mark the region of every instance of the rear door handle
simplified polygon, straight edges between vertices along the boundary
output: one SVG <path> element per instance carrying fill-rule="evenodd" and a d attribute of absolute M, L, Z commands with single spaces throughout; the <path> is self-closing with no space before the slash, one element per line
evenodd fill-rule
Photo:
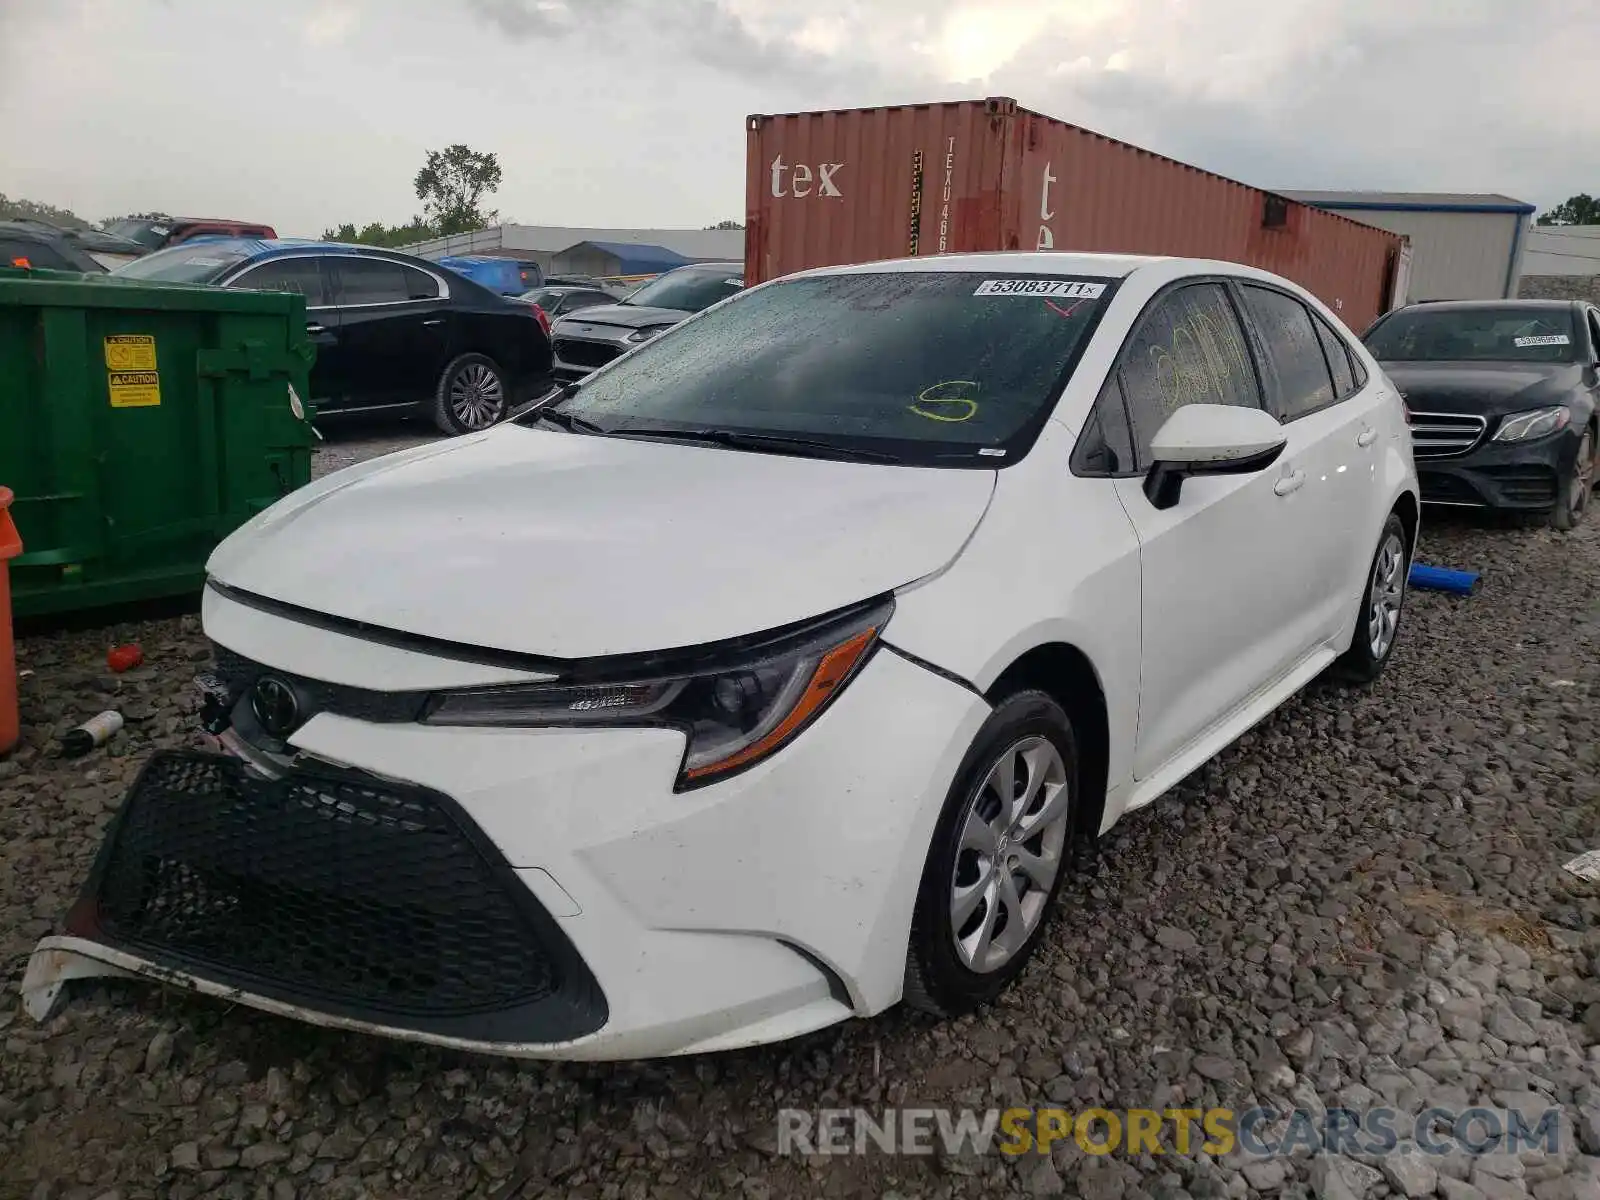
<path fill-rule="evenodd" d="M 1378 436 L 1377 430 L 1371 427 L 1365 427 L 1356 439 L 1358 447 L 1365 448 L 1371 446 Z"/>
<path fill-rule="evenodd" d="M 306 326 L 307 335 L 316 336 L 327 332 L 326 327 L 320 324 L 311 323 Z"/>
<path fill-rule="evenodd" d="M 1274 493 L 1280 497 L 1288 495 L 1296 491 L 1306 483 L 1307 475 L 1304 470 L 1296 470 L 1291 474 L 1283 476 L 1274 484 Z"/>
<path fill-rule="evenodd" d="M 444 324 L 444 318 L 437 318 L 424 321 L 423 325 L 428 327 L 437 326 Z"/>

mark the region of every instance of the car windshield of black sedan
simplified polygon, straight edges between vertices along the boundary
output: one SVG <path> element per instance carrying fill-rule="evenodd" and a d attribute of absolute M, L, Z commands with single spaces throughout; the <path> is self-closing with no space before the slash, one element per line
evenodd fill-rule
<path fill-rule="evenodd" d="M 691 312 L 698 312 L 736 293 L 742 285 L 742 280 L 737 273 L 726 270 L 701 270 L 687 268 L 675 270 L 645 285 L 627 297 L 625 303 L 632 306 L 647 306 Z"/>
<path fill-rule="evenodd" d="M 217 277 L 227 268 L 242 262 L 250 255 L 244 251 L 201 241 L 190 244 L 182 244 L 139 258 L 116 269 L 112 274 L 125 278 L 172 282 L 207 282 Z"/>
<path fill-rule="evenodd" d="M 1572 362 L 1577 348 L 1570 308 L 1482 307 L 1433 309 L 1423 306 L 1393 314 L 1371 331 L 1365 341 L 1370 352 L 1381 361 L 1449 361 Z"/>
<path fill-rule="evenodd" d="M 797 439 L 887 453 L 909 463 L 970 459 L 973 465 L 1000 465 L 1013 453 L 1012 440 L 1037 430 L 1112 288 L 1106 279 L 1002 275 L 964 272 L 852 273 L 790 280 L 754 290 L 659 337 L 584 383 L 555 409 L 609 433 L 724 431 Z"/>

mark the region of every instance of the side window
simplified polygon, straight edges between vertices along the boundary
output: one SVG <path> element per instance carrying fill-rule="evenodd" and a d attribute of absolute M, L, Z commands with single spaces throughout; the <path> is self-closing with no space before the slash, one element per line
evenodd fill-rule
<path fill-rule="evenodd" d="M 1074 450 L 1071 465 L 1075 474 L 1086 476 L 1115 476 L 1130 473 L 1136 469 L 1127 414 L 1118 372 L 1114 370 L 1109 376 L 1098 397 Z"/>
<path fill-rule="evenodd" d="M 1287 294 L 1245 284 L 1242 289 L 1249 310 L 1263 341 L 1267 359 L 1266 366 L 1277 382 L 1276 396 L 1280 419 L 1290 421 L 1333 403 L 1335 394 L 1329 368 L 1308 310 L 1297 300 Z"/>
<path fill-rule="evenodd" d="M 398 263 L 377 259 L 366 259 L 353 256 L 339 256 L 336 268 L 340 282 L 340 303 L 347 306 L 396 303 L 410 299 L 409 289 L 404 267 Z"/>
<path fill-rule="evenodd" d="M 1345 342 L 1334 330 L 1313 313 L 1312 318 L 1333 376 L 1336 399 L 1344 399 L 1356 390 L 1351 355 Z"/>
<path fill-rule="evenodd" d="M 328 303 L 318 258 L 313 257 L 295 257 L 269 261 L 246 271 L 233 280 L 230 286 L 250 290 L 296 292 L 305 296 L 307 307 L 324 306 Z"/>
<path fill-rule="evenodd" d="M 441 292 L 438 282 L 424 271 L 407 266 L 400 267 L 405 277 L 408 299 L 438 299 Z"/>
<path fill-rule="evenodd" d="M 46 243 L 19 239 L 0 240 L 0 266 L 13 266 L 18 259 L 26 260 L 33 268 L 64 270 L 78 270 L 77 266 Z"/>
<path fill-rule="evenodd" d="M 1593 353 L 1596 360 L 1600 360 L 1600 312 L 1594 309 L 1588 309 L 1587 315 Z"/>
<path fill-rule="evenodd" d="M 610 303 L 610 298 L 594 293 L 569 294 L 564 305 L 564 310 L 568 311 L 597 306 L 601 304 Z"/>
<path fill-rule="evenodd" d="M 1244 335 L 1229 297 L 1222 286 L 1208 283 L 1185 286 L 1163 297 L 1147 315 L 1125 349 L 1121 380 L 1139 466 L 1147 465 L 1152 438 L 1170 415 L 1185 405 L 1199 403 L 1262 407 L 1259 387 Z"/>

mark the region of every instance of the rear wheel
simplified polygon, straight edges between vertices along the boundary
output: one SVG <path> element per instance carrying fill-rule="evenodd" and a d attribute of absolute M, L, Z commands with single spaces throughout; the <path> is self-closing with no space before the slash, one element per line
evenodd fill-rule
<path fill-rule="evenodd" d="M 917 899 L 906 966 L 904 999 L 910 1007 L 939 1016 L 952 1016 L 993 1000 L 1022 969 L 1037 947 L 1064 877 L 1077 796 L 1076 742 L 1069 717 L 1049 695 L 1027 689 L 1011 695 L 995 708 L 973 742 L 948 796 L 935 831 Z"/>
<path fill-rule="evenodd" d="M 1398 514 L 1391 513 L 1386 522 L 1373 558 L 1363 595 L 1361 612 L 1351 646 L 1338 662 L 1338 674 L 1348 681 L 1363 684 L 1372 682 L 1380 675 L 1395 647 L 1408 584 L 1409 560 L 1406 532 Z"/>
<path fill-rule="evenodd" d="M 1560 530 L 1571 530 L 1581 522 L 1591 500 L 1594 483 L 1595 459 L 1595 443 L 1593 428 L 1585 430 L 1574 463 L 1558 489 L 1559 497 L 1550 517 L 1551 526 Z"/>
<path fill-rule="evenodd" d="M 446 366 L 437 385 L 432 416 L 436 424 L 445 434 L 457 435 L 489 428 L 505 416 L 508 406 L 508 391 L 504 375 L 494 360 L 483 354 L 469 353 L 458 357 Z"/>

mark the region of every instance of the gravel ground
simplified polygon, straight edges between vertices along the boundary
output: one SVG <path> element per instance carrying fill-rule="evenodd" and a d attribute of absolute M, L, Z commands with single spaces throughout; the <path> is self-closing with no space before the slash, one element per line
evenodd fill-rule
<path fill-rule="evenodd" d="M 1476 596 L 1413 595 L 1392 668 L 1369 693 L 1318 684 L 1087 854 L 1043 950 L 1000 1006 L 942 1027 L 898 1011 L 775 1047 L 666 1063 L 595 1066 L 516 1064 L 325 1032 L 135 983 L 88 986 L 45 1028 L 23 1015 L 14 992 L 34 939 L 56 929 L 125 785 L 148 751 L 190 739 L 189 680 L 206 655 L 195 617 L 28 638 L 19 645 L 25 742 L 0 775 L 0 1198 L 61 1199 L 572 1196 L 601 1200 L 702 1197 L 1077 1195 L 1092 1200 L 1216 1200 L 1254 1195 L 1572 1200 L 1600 1195 L 1600 899 L 1559 866 L 1600 841 L 1596 711 L 1600 688 L 1600 520 L 1576 535 L 1438 521 L 1425 533 L 1425 559 L 1484 571 Z M 775 1153 L 778 1108 L 917 1106 L 1248 1107 L 1258 1101 L 1316 1109 L 1323 1105 L 1521 1109 L 1560 1104 L 1568 1121 L 1558 1153 L 1364 1164 L 1349 1158 L 1090 1157 L 1065 1142 L 1052 1155 L 804 1158 Z M 79 761 L 47 755 L 49 736 L 111 705 L 130 721 L 111 746 Z M 119 678 L 104 671 L 105 648 L 137 638 L 149 664 Z M 365 454 L 370 442 L 324 446 L 319 465 Z"/>

